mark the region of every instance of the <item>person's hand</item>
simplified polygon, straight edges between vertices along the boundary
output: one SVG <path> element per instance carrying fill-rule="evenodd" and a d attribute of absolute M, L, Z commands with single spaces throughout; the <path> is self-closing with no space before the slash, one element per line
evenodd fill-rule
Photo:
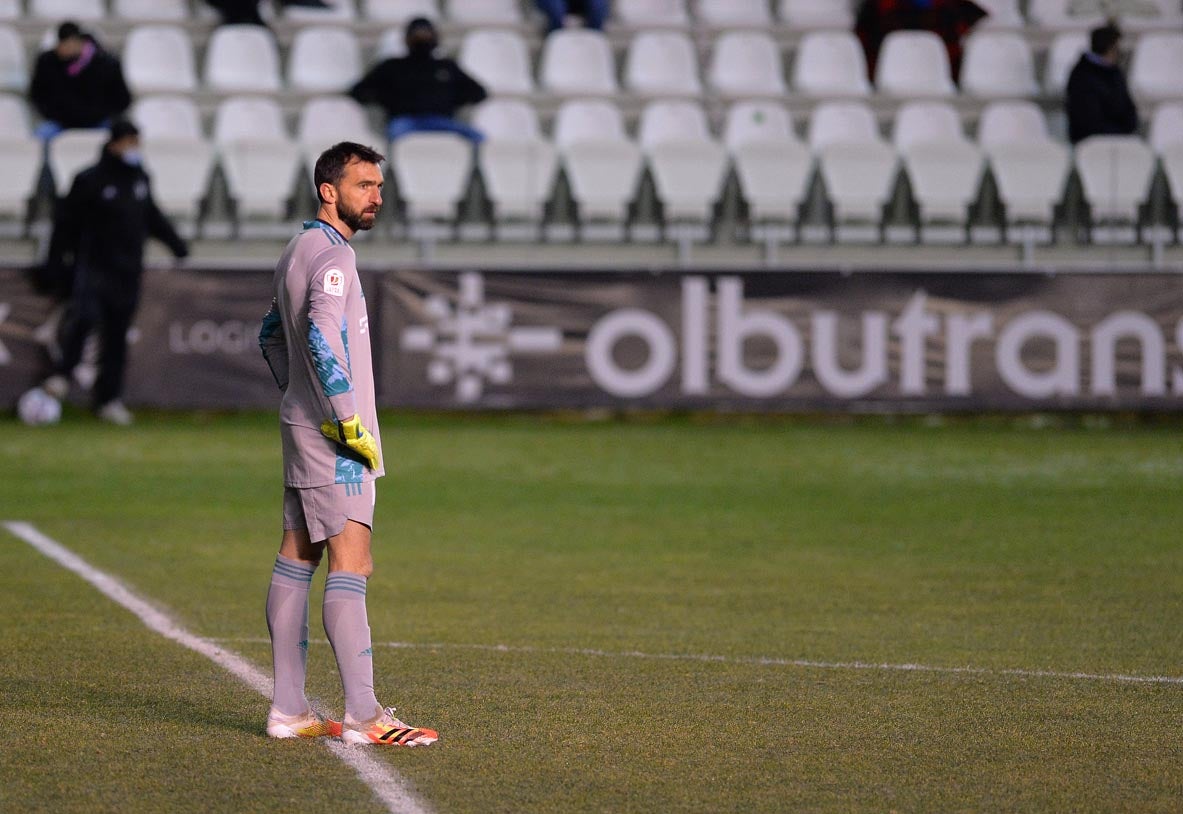
<path fill-rule="evenodd" d="M 346 446 L 363 457 L 371 470 L 377 471 L 381 465 L 377 443 L 373 435 L 361 424 L 359 416 L 355 414 L 352 418 L 342 421 L 327 420 L 322 423 L 320 429 L 323 435 Z"/>

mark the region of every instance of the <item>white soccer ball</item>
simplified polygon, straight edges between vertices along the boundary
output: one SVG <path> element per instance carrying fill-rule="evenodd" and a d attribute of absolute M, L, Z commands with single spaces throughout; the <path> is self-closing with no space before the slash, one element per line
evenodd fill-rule
<path fill-rule="evenodd" d="M 40 387 L 36 387 L 24 393 L 18 401 L 17 412 L 20 419 L 26 426 L 43 426 L 57 423 L 61 417 L 61 406 L 60 402 Z"/>

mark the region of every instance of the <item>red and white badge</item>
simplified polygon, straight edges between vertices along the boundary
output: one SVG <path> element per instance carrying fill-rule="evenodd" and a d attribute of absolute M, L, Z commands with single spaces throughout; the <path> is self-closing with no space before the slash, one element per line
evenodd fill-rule
<path fill-rule="evenodd" d="M 325 273 L 324 280 L 324 292 L 336 296 L 343 296 L 345 280 L 344 275 L 340 269 L 330 269 Z"/>

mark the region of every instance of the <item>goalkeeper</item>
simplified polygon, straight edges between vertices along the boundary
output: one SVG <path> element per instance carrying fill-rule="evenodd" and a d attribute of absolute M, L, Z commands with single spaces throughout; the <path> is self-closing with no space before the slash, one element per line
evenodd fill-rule
<path fill-rule="evenodd" d="M 366 305 L 349 240 L 359 231 L 371 229 L 382 202 L 382 154 L 359 144 L 344 141 L 323 152 L 314 166 L 314 180 L 320 202 L 317 217 L 289 242 L 276 267 L 272 307 L 261 324 L 260 345 L 282 394 L 280 416 L 284 471 L 283 533 L 265 608 L 272 645 L 275 685 L 266 731 L 273 737 L 339 736 L 348 743 L 415 746 L 431 744 L 438 733 L 404 724 L 376 701 L 366 601 L 367 582 L 372 572 L 371 533 L 375 501 L 375 482 L 383 473 Z M 309 706 L 304 691 L 308 638 L 308 599 L 311 580 L 326 548 L 329 571 L 324 590 L 323 622 L 341 677 L 345 699 L 344 724 L 320 718 Z"/>

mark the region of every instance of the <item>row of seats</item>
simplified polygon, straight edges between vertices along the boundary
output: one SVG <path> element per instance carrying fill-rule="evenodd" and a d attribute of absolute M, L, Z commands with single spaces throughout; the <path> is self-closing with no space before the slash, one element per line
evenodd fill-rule
<path fill-rule="evenodd" d="M 718 27 L 768 27 L 778 19 L 791 28 L 808 29 L 826 28 L 849 29 L 855 20 L 850 0 L 692 0 L 613 0 L 612 23 L 636 28 L 685 27 L 695 24 Z M 406 0 L 330 0 L 331 9 L 285 8 L 283 17 L 298 22 L 335 20 L 344 21 L 402 22 L 416 15 L 448 20 L 463 25 L 522 25 L 529 4 L 518 0 Z M 1051 30 L 1086 30 L 1101 24 L 1108 9 L 1105 3 L 1082 3 L 1077 0 L 1027 0 L 1025 15 L 1019 0 L 976 0 L 990 13 L 984 26 L 1000 28 L 1022 28 L 1025 24 Z M 72 18 L 96 22 L 111 14 L 131 20 L 184 20 L 193 13 L 188 0 L 110 0 L 109 8 L 106 0 L 27 0 L 27 14 L 46 19 Z M 1114 4 L 1126 27 L 1150 29 L 1183 24 L 1183 11 L 1178 0 L 1143 0 Z M 0 17 L 17 18 L 23 13 L 20 0 L 0 0 Z"/>
<path fill-rule="evenodd" d="M 777 43 L 764 31 L 726 31 L 716 37 L 705 72 L 701 72 L 697 50 L 687 33 L 669 31 L 641 31 L 633 37 L 625 55 L 621 82 L 611 45 L 601 32 L 568 29 L 549 36 L 543 47 L 535 80 L 526 39 L 513 30 L 479 29 L 464 35 L 458 54 L 459 63 L 496 95 L 529 95 L 541 90 L 564 96 L 613 96 L 623 89 L 643 97 L 696 97 L 708 90 L 724 97 L 780 97 L 792 91 L 810 97 L 866 97 L 874 91 L 896 98 L 948 97 L 957 94 L 944 44 L 934 33 L 922 31 L 896 31 L 883 43 L 874 90 L 868 80 L 865 57 L 857 39 L 850 31 L 812 32 L 802 38 L 796 51 L 789 84 Z M 344 91 L 366 69 L 357 35 L 342 26 L 310 26 L 295 34 L 283 72 L 277 43 L 266 30 L 253 26 L 226 26 L 216 29 L 209 40 L 200 82 L 195 50 L 184 28 L 169 24 L 146 24 L 130 30 L 122 53 L 125 73 L 134 93 L 193 92 L 201 87 L 220 92 L 277 92 L 286 86 L 300 92 Z M 1051 46 L 1042 82 L 1037 81 L 1033 48 L 1020 34 L 1002 31 L 980 31 L 967 37 L 959 91 L 979 99 L 1024 98 L 1061 93 L 1069 71 L 1088 44 L 1083 32 L 1062 33 Z M 1149 32 L 1136 41 L 1128 80 L 1134 93 L 1149 100 L 1183 98 L 1183 33 Z M 15 30 L 0 27 L 0 89 L 23 91 L 28 81 L 27 59 Z M 403 32 L 394 27 L 381 39 L 376 59 L 402 52 Z"/>
<path fill-rule="evenodd" d="M 911 102 L 899 109 L 889 142 L 882 137 L 872 111 L 861 101 L 832 101 L 816 107 L 802 143 L 787 109 L 774 102 L 744 101 L 730 107 L 720 143 L 712 135 L 701 107 L 687 100 L 653 102 L 644 109 L 635 141 L 627 135 L 620 109 L 605 100 L 572 100 L 559 109 L 552 137 L 544 138 L 535 110 L 520 100 L 489 100 L 476 109 L 473 122 L 489 136 L 475 156 L 497 223 L 538 225 L 555 194 L 559 168 L 563 169 L 585 233 L 619 240 L 647 166 L 667 225 L 695 238 L 703 238 L 732 168 L 758 236 L 793 239 L 815 173 L 821 177 L 838 240 L 875 236 L 902 167 L 917 205 L 923 240 L 964 240 L 971 203 L 978 199 L 987 170 L 993 176 L 1013 240 L 1030 228 L 1046 240 L 1074 162 L 1095 221 L 1136 223 L 1159 160 L 1178 206 L 1183 202 L 1183 104 L 1162 105 L 1155 113 L 1149 145 L 1136 138 L 1094 138 L 1072 150 L 1049 137 L 1042 111 L 1031 102 L 994 102 L 984 110 L 975 142 L 966 137 L 956 110 L 942 101 Z M 145 158 L 161 205 L 174 216 L 191 221 L 199 217 L 215 166 L 220 164 L 237 219 L 282 221 L 298 178 L 324 148 L 343 138 L 379 144 L 361 108 L 345 97 L 324 97 L 307 102 L 293 140 L 288 134 L 278 103 L 265 97 L 233 97 L 220 104 L 211 141 L 204 137 L 196 108 L 188 97 L 163 97 L 140 99 L 133 114 L 142 128 Z M 468 142 L 449 134 L 415 134 L 391 145 L 392 170 L 411 225 L 453 220 L 469 186 L 474 153 Z M 35 189 L 40 147 L 28 134 L 27 114 L 15 97 L 0 97 L 0 158 L 8 183 L 0 197 L 0 210 L 19 217 Z M 102 131 L 70 131 L 51 142 L 49 162 L 59 195 L 65 193 L 76 170 L 93 162 L 105 135 Z"/>

